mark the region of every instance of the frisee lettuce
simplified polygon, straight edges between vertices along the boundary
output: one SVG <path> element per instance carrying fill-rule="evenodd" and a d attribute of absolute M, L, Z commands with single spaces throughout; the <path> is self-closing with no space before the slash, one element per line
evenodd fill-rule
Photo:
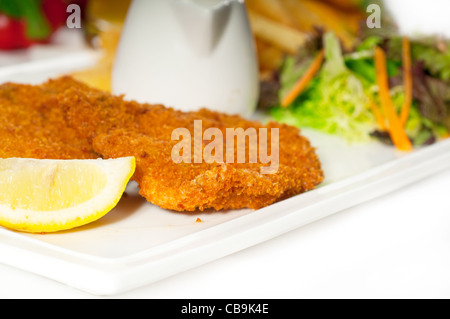
<path fill-rule="evenodd" d="M 324 47 L 326 60 L 318 75 L 309 85 L 307 89 L 300 95 L 292 105 L 287 108 L 276 107 L 271 110 L 272 116 L 278 121 L 301 127 L 308 127 L 320 130 L 330 134 L 340 135 L 352 141 L 366 141 L 370 138 L 370 134 L 376 126 L 376 121 L 369 107 L 369 84 L 364 82 L 364 78 L 353 73 L 346 66 L 338 38 L 332 33 L 327 33 L 324 37 Z M 287 58 L 281 73 L 281 86 L 280 95 L 283 96 L 295 83 L 305 70 L 304 64 L 299 68 L 295 67 L 295 58 Z"/>

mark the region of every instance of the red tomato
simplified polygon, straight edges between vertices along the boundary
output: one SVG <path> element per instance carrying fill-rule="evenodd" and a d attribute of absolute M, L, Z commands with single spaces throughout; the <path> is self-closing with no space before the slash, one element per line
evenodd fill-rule
<path fill-rule="evenodd" d="M 53 30 L 55 30 L 64 25 L 65 25 L 67 17 L 67 12 L 66 12 L 69 1 L 59 0 L 42 0 L 42 8 Z"/>
<path fill-rule="evenodd" d="M 22 48 L 26 48 L 32 45 L 32 42 L 27 39 L 25 35 L 25 25 L 23 21 L 19 20 L 15 20 L 1 13 L 0 14 L 0 50 L 10 50 Z"/>
<path fill-rule="evenodd" d="M 58 29 L 66 24 L 66 20 L 68 16 L 67 7 L 70 3 L 75 3 L 80 5 L 84 9 L 88 0 L 42 0 L 41 5 L 42 10 L 47 20 L 51 27 L 51 34 L 45 39 L 37 41 L 26 37 L 26 21 L 23 19 L 15 19 L 7 16 L 0 12 L 0 50 L 10 50 L 23 48 L 27 48 L 36 43 L 47 43 L 54 32 Z"/>

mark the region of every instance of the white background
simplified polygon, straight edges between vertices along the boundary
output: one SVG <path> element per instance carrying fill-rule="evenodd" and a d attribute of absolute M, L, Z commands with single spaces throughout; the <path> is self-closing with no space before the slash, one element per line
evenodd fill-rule
<path fill-rule="evenodd" d="M 388 195 L 347 210 L 246 250 L 142 288 L 109 298 L 446 298 L 450 296 L 450 208 L 450 169 Z M 44 278 L 0 264 L 0 298 L 102 298 L 93 296 Z M 449 2 L 445 0 L 413 1 L 409 0 L 390 0 L 389 4 L 405 32 L 415 32 L 420 31 L 450 33 L 450 21 L 447 17 Z"/>

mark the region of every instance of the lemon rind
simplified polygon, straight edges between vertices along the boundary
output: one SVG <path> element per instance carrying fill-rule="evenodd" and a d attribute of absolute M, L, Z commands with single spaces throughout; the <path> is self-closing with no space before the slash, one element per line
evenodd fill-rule
<path fill-rule="evenodd" d="M 99 194 L 85 202 L 69 208 L 55 211 L 49 211 L 39 212 L 21 209 L 13 209 L 8 205 L 0 204 L 0 225 L 7 228 L 18 231 L 34 233 L 45 233 L 56 232 L 76 228 L 93 222 L 103 217 L 116 207 L 126 189 L 128 182 L 135 172 L 136 164 L 134 157 L 127 157 L 118 159 L 104 160 L 100 159 L 96 160 L 82 160 L 98 166 L 107 173 L 108 179 L 106 186 Z M 119 183 L 111 183 L 112 180 L 122 181 Z M 39 160 L 42 161 L 55 161 L 53 160 Z M 70 161 L 80 161 L 78 160 L 67 160 Z M 97 199 L 102 198 L 102 200 Z"/>

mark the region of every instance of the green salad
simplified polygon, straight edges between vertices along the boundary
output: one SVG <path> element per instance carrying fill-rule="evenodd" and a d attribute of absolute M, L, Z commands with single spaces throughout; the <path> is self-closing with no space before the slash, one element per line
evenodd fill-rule
<path fill-rule="evenodd" d="M 389 37 L 373 34 L 364 37 L 353 50 L 344 53 L 338 38 L 332 33 L 325 33 L 300 51 L 297 56 L 286 58 L 278 75 L 277 99 L 273 100 L 268 111 L 275 120 L 300 127 L 307 127 L 343 137 L 353 142 L 364 142 L 374 138 L 389 144 L 396 143 L 392 135 L 398 133 L 398 126 L 393 130 L 394 115 L 386 111 L 391 103 L 400 122 L 401 112 L 408 114 L 401 127 L 413 147 L 431 144 L 442 138 L 447 137 L 450 131 L 450 52 L 445 41 L 435 39 L 413 40 L 408 38 L 410 67 L 405 75 L 405 65 L 404 37 L 397 35 Z M 384 67 L 388 84 L 389 104 L 381 93 L 380 80 L 380 68 L 375 57 L 376 48 L 386 55 Z M 292 101 L 285 102 L 303 76 L 311 72 L 311 65 L 317 61 L 317 57 L 322 52 L 324 61 Z M 409 100 L 405 81 L 408 77 L 411 83 Z"/>

